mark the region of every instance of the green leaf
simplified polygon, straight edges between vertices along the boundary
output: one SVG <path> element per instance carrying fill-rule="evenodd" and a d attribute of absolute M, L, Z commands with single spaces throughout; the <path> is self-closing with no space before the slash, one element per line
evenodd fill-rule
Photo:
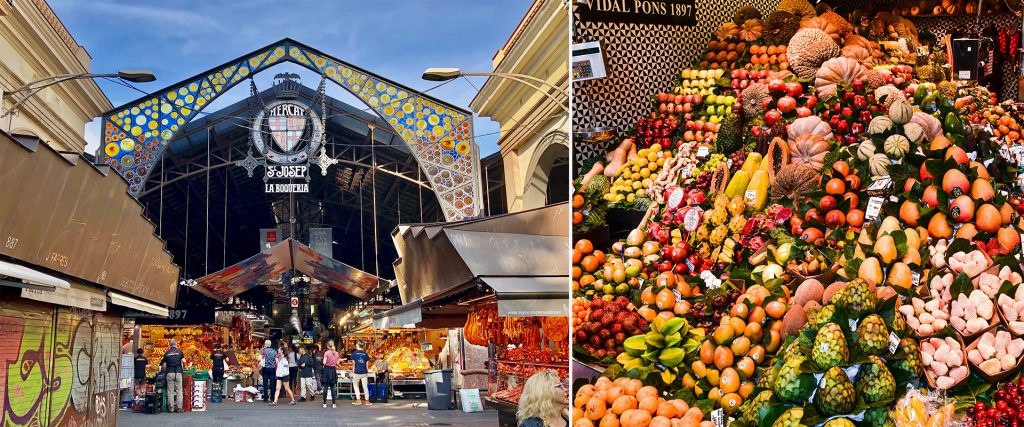
<path fill-rule="evenodd" d="M 691 405 L 691 407 L 697 407 L 701 409 L 702 413 L 707 414 L 705 415 L 709 414 L 716 407 L 717 401 L 713 399 L 704 399 L 695 401 Z"/>
<path fill-rule="evenodd" d="M 961 294 L 968 294 L 975 289 L 969 277 L 964 273 L 962 272 L 957 274 L 950 286 L 950 291 L 951 295 L 954 300 Z"/>
<path fill-rule="evenodd" d="M 758 411 L 758 427 L 771 427 L 777 419 L 780 416 L 787 410 L 795 406 L 794 405 L 784 404 L 777 404 L 769 407 L 761 408 Z"/>

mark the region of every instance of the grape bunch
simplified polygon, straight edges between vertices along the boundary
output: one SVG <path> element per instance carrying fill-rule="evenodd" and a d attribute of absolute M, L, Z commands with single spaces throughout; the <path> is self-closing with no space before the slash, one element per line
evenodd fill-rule
<path fill-rule="evenodd" d="M 748 151 L 743 149 L 739 150 L 729 154 L 729 158 L 732 162 L 730 167 L 730 171 L 733 172 L 739 171 L 742 167 L 748 155 Z"/>
<path fill-rule="evenodd" d="M 700 169 L 702 172 L 715 170 L 720 164 L 726 162 L 727 158 L 722 154 L 717 153 L 709 156 L 707 160 L 702 164 Z"/>
<path fill-rule="evenodd" d="M 696 176 L 693 181 L 690 185 L 691 188 L 699 190 L 707 190 L 710 186 L 712 175 L 712 171 L 705 171 Z"/>

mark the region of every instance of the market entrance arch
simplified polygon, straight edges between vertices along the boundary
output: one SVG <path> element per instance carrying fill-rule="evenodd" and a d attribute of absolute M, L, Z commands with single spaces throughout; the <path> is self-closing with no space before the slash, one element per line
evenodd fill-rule
<path fill-rule="evenodd" d="M 145 183 L 170 141 L 213 100 L 247 78 L 277 64 L 291 62 L 307 68 L 334 82 L 360 99 L 387 122 L 409 148 L 438 198 L 446 219 L 452 221 L 478 215 L 482 208 L 482 193 L 478 148 L 473 139 L 472 113 L 439 100 L 360 68 L 298 42 L 286 38 L 114 109 L 103 115 L 101 147 L 97 157 L 128 180 L 131 193 L 137 197 L 142 191 Z"/>

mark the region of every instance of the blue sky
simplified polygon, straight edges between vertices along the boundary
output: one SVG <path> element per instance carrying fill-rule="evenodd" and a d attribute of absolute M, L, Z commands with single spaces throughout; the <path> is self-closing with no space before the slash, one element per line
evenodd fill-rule
<path fill-rule="evenodd" d="M 426 90 L 438 84 L 420 79 L 421 72 L 427 67 L 457 67 L 467 71 L 490 71 L 494 54 L 505 42 L 529 7 L 530 0 L 376 0 L 348 1 L 186 0 L 51 0 L 50 5 L 75 37 L 92 54 L 92 72 L 112 72 L 118 69 L 148 69 L 158 76 L 157 82 L 135 85 L 146 92 L 158 90 L 283 38 L 289 37 L 379 75 L 419 90 Z M 484 80 L 472 77 L 471 83 L 462 78 L 434 90 L 429 94 L 465 109 Z M 254 80 L 260 89 L 268 88 L 274 74 L 286 71 L 299 73 L 305 85 L 315 88 L 319 81 L 318 75 L 293 64 L 283 64 L 257 75 Z M 483 156 L 497 151 L 498 125 L 489 119 L 476 117 L 475 132 Z M 102 79 L 99 84 L 115 106 L 138 98 L 142 93 Z M 207 113 L 248 97 L 248 85 L 238 85 L 206 108 Z M 328 84 L 328 94 L 361 108 L 366 106 L 336 85 Z M 94 152 L 99 133 L 98 119 L 86 127 L 88 151 Z"/>

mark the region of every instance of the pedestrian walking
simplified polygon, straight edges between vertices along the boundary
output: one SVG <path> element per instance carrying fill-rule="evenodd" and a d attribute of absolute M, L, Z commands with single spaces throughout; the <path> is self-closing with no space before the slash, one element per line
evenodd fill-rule
<path fill-rule="evenodd" d="M 184 362 L 184 356 L 181 350 L 177 348 L 176 340 L 172 338 L 169 342 L 169 348 L 162 358 L 161 364 L 167 373 L 166 378 L 168 392 L 170 411 L 178 413 L 182 412 L 183 404 L 183 389 L 182 366 Z"/>
<path fill-rule="evenodd" d="M 273 348 L 271 340 L 267 339 L 264 343 L 264 347 L 260 353 L 259 365 L 261 369 L 261 373 L 263 381 L 263 401 L 269 404 L 274 403 L 272 398 L 274 391 L 275 385 L 278 355 L 277 351 Z"/>
<path fill-rule="evenodd" d="M 214 346 L 214 350 L 211 354 L 212 372 L 212 383 L 220 385 L 217 388 L 218 397 L 223 397 L 225 363 L 226 354 L 222 350 L 221 343 L 216 343 Z"/>
<path fill-rule="evenodd" d="M 285 353 L 287 350 L 287 345 L 282 345 L 278 353 L 278 357 L 276 373 L 277 379 L 277 385 L 272 405 L 277 405 L 280 395 L 281 389 L 284 388 L 290 399 L 290 405 L 296 405 L 292 389 L 288 380 L 290 370 L 288 364 L 288 359 Z"/>
<path fill-rule="evenodd" d="M 300 380 L 300 402 L 305 402 L 307 393 L 311 402 L 314 398 L 314 394 L 315 384 L 313 367 L 315 362 L 311 354 L 307 353 L 305 346 L 300 346 L 298 359 Z"/>
<path fill-rule="evenodd" d="M 364 392 L 365 398 L 365 405 L 372 405 L 369 399 L 368 382 L 368 363 L 371 359 L 369 355 L 364 351 L 362 342 L 356 343 L 356 349 L 349 357 L 353 362 L 354 367 L 352 385 L 355 396 L 353 403 L 355 405 L 360 405 L 364 403 L 360 401 L 360 386 Z"/>
<path fill-rule="evenodd" d="M 298 373 L 297 355 L 293 346 L 286 345 L 289 371 L 288 381 L 292 389 L 298 389 L 297 383 Z"/>
<path fill-rule="evenodd" d="M 332 401 L 332 408 L 336 408 L 337 392 L 337 373 L 336 369 L 339 359 L 339 355 L 335 349 L 335 345 L 333 341 L 328 341 L 326 350 L 323 355 L 324 362 L 321 381 L 323 387 L 322 391 L 323 395 L 323 407 L 327 408 L 327 399 L 329 393 Z"/>

